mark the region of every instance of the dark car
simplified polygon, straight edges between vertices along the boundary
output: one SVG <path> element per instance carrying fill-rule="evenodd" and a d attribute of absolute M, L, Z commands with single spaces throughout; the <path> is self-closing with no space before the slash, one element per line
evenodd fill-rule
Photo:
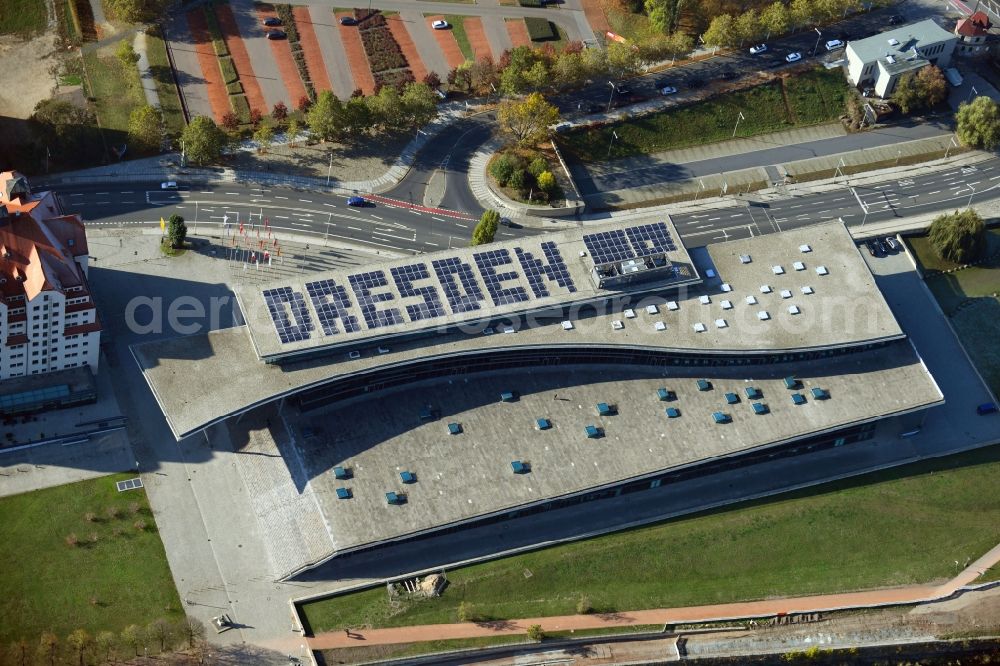
<path fill-rule="evenodd" d="M 358 196 L 352 196 L 347 199 L 347 206 L 363 207 L 367 206 L 368 202 L 364 197 Z"/>
<path fill-rule="evenodd" d="M 883 255 L 887 255 L 889 251 L 887 246 L 885 244 L 881 239 L 875 239 L 874 242 L 881 256 Z"/>
<path fill-rule="evenodd" d="M 346 26 L 350 26 L 357 25 L 358 21 L 354 18 L 349 16 L 344 16 L 339 19 L 340 24 Z"/>
<path fill-rule="evenodd" d="M 888 25 L 898 25 L 903 23 L 905 19 L 900 15 L 896 14 L 888 17 Z"/>
<path fill-rule="evenodd" d="M 865 243 L 867 249 L 869 253 L 872 257 L 877 257 L 878 255 L 877 249 L 875 243 L 870 240 Z"/>
<path fill-rule="evenodd" d="M 281 20 L 276 17 L 270 17 L 263 19 L 262 24 L 269 27 L 276 27 L 281 25 Z"/>
<path fill-rule="evenodd" d="M 286 32 L 279 30 L 272 30 L 267 32 L 266 37 L 270 40 L 282 40 L 287 38 Z"/>

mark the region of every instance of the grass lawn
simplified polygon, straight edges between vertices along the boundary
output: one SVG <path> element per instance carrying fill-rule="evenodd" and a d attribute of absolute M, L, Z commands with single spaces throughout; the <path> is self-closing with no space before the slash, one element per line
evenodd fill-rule
<path fill-rule="evenodd" d="M 117 492 L 114 482 L 136 476 L 132 474 L 119 474 L 0 499 L 0 520 L 5 534 L 0 543 L 0 579 L 4 593 L 0 598 L 0 645 L 24 637 L 34 645 L 41 632 L 49 629 L 64 639 L 74 629 L 83 628 L 93 636 L 102 629 L 118 632 L 128 624 L 145 625 L 157 618 L 177 619 L 184 615 L 144 491 Z M 64 540 L 72 532 L 78 536 L 81 544 L 71 548 Z M 127 508 L 131 502 L 139 502 L 140 514 L 132 516 Z M 111 519 L 106 512 L 109 507 L 117 507 L 122 515 Z M 144 532 L 133 527 L 135 521 L 142 518 L 148 526 Z M 87 522 L 83 516 L 89 511 L 97 515 L 95 522 Z M 97 534 L 97 543 L 89 543 L 89 534 Z"/>
<path fill-rule="evenodd" d="M 146 40 L 148 57 L 152 76 L 155 82 L 168 134 L 178 136 L 183 130 L 185 125 L 183 113 L 177 91 L 174 85 L 164 42 L 158 34 L 154 35 L 147 34 Z"/>
<path fill-rule="evenodd" d="M 976 582 L 991 582 L 1000 580 L 1000 564 L 998 564 L 985 571 L 983 575 L 978 578 Z"/>
<path fill-rule="evenodd" d="M 815 124 L 831 120 L 831 109 L 836 111 L 833 117 L 839 116 L 845 107 L 848 90 L 844 81 L 844 76 L 840 69 L 827 70 L 820 69 L 811 71 L 807 76 L 791 76 L 784 81 L 787 99 L 797 125 Z"/>
<path fill-rule="evenodd" d="M 96 99 L 97 114 L 108 141 L 116 143 L 123 141 L 128 129 L 129 116 L 134 109 L 145 104 L 137 67 L 130 67 L 126 72 L 114 55 L 114 46 L 109 46 L 88 53 L 84 56 L 87 73 L 86 81 L 89 95 Z"/>
<path fill-rule="evenodd" d="M 971 306 L 964 308 L 951 317 L 951 322 L 957 333 L 959 338 L 976 367 L 990 388 L 994 395 L 1000 395 L 1000 348 L 997 344 L 997 323 L 1000 319 L 1000 300 L 992 297 L 984 297 Z M 1000 278 L 1000 271 L 994 270 L 995 277 Z"/>
<path fill-rule="evenodd" d="M 582 162 L 598 162 L 607 160 L 613 132 L 618 136 L 611 150 L 611 158 L 621 158 L 731 139 L 740 111 L 744 117 L 739 123 L 736 135 L 741 138 L 837 119 L 844 107 L 831 102 L 836 96 L 830 73 L 823 70 L 813 70 L 796 77 L 791 89 L 789 102 L 795 115 L 790 115 L 783 96 L 780 82 L 776 81 L 749 89 L 720 95 L 704 101 L 672 108 L 665 111 L 597 128 L 591 128 L 563 135 L 558 140 Z M 839 88 L 845 88 L 840 74 Z"/>
<path fill-rule="evenodd" d="M 443 19 L 452 25 L 451 30 L 466 60 L 475 61 L 475 53 L 469 41 L 464 25 L 464 16 L 460 15 L 445 15 Z"/>
<path fill-rule="evenodd" d="M 1000 468 L 1000 446 L 791 493 L 774 500 L 745 503 L 735 507 L 446 572 L 450 583 L 442 597 L 413 601 L 390 610 L 384 586 L 303 605 L 300 611 L 312 632 L 367 626 L 402 626 L 456 621 L 459 602 L 471 602 L 480 618 L 495 620 L 573 614 L 580 596 L 586 596 L 596 613 L 825 593 L 944 580 L 955 573 L 953 560 L 977 557 L 1000 541 L 1000 496 L 994 491 Z"/>
<path fill-rule="evenodd" d="M 608 3 L 605 7 L 605 14 L 613 32 L 633 42 L 640 42 L 659 33 L 651 24 L 647 16 L 643 14 L 627 12 L 615 3 Z"/>
<path fill-rule="evenodd" d="M 28 36 L 42 32 L 46 29 L 47 21 L 46 3 L 39 0 L 0 0 L 0 34 L 14 34 L 22 36 Z"/>

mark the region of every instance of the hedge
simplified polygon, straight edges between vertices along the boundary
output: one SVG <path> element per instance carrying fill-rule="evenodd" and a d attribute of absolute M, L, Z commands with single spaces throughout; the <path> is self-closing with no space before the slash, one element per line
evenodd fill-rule
<path fill-rule="evenodd" d="M 523 7 L 531 7 L 535 8 L 542 7 L 543 5 L 541 0 L 518 0 L 518 4 Z"/>
<path fill-rule="evenodd" d="M 233 95 L 239 95 L 243 93 L 243 89 L 242 85 L 239 81 L 235 81 L 237 82 L 230 83 L 226 86 L 228 94 Z"/>
<path fill-rule="evenodd" d="M 218 57 L 223 57 L 229 55 L 228 49 L 223 38 L 213 6 L 209 5 L 204 8 L 207 24 L 213 44 L 213 49 Z"/>
<path fill-rule="evenodd" d="M 525 23 L 529 37 L 533 41 L 544 41 L 558 38 L 558 34 L 555 30 L 551 22 L 546 19 L 537 17 L 527 17 L 523 19 Z"/>
<path fill-rule="evenodd" d="M 234 95 L 230 96 L 230 102 L 234 113 L 239 119 L 241 123 L 248 123 L 249 121 L 250 110 L 248 102 L 245 95 Z"/>
<path fill-rule="evenodd" d="M 228 57 L 219 58 L 219 64 L 224 83 L 229 84 L 238 81 L 239 77 L 232 58 Z"/>

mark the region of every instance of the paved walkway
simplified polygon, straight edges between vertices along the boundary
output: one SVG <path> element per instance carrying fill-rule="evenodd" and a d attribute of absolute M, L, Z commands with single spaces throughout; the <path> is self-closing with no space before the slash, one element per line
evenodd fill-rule
<path fill-rule="evenodd" d="M 156 85 L 151 73 L 146 44 L 146 33 L 143 31 L 137 31 L 134 38 L 133 47 L 139 59 L 137 65 L 143 90 L 147 104 L 156 108 L 160 108 L 160 101 Z"/>
<path fill-rule="evenodd" d="M 310 648 L 314 650 L 370 645 L 524 634 L 531 625 L 540 625 L 545 632 L 592 629 L 607 627 L 703 622 L 773 616 L 782 614 L 819 612 L 928 602 L 948 598 L 980 576 L 1000 560 L 1000 545 L 997 545 L 945 584 L 937 586 L 924 585 L 836 594 L 665 609 L 655 609 L 604 614 L 560 616 L 491 622 L 443 624 L 358 631 L 353 629 L 351 638 L 342 631 L 324 633 L 308 640 Z"/>

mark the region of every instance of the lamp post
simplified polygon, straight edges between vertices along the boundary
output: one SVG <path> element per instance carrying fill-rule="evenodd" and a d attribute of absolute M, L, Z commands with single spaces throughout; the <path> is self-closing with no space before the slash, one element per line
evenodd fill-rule
<path fill-rule="evenodd" d="M 738 117 L 736 123 L 734 127 L 733 138 L 735 138 L 738 128 L 738 126 L 741 120 L 745 120 L 745 118 L 741 111 L 738 113 Z"/>
<path fill-rule="evenodd" d="M 333 154 L 331 150 L 330 155 L 326 185 L 328 188 L 330 185 L 331 176 L 332 170 Z"/>
<path fill-rule="evenodd" d="M 967 205 L 967 208 L 971 208 L 972 199 L 975 193 L 975 189 L 973 185 L 969 183 L 966 183 L 969 187 L 971 191 Z"/>
<path fill-rule="evenodd" d="M 611 140 L 609 144 L 609 147 L 607 156 L 608 160 L 610 157 L 614 141 L 618 139 L 617 135 L 615 131 L 613 131 Z"/>
<path fill-rule="evenodd" d="M 815 56 L 818 49 L 819 44 L 822 37 L 822 32 L 818 28 L 814 28 L 814 29 L 818 36 L 811 56 Z"/>
<path fill-rule="evenodd" d="M 607 113 L 610 113 L 611 107 L 616 90 L 615 84 L 611 81 L 608 81 L 608 83 L 611 88 L 611 93 L 609 99 L 607 110 Z"/>
<path fill-rule="evenodd" d="M 977 96 L 979 95 L 978 91 L 975 86 L 971 86 L 970 93 L 967 99 L 966 103 L 970 103 L 974 95 Z"/>

